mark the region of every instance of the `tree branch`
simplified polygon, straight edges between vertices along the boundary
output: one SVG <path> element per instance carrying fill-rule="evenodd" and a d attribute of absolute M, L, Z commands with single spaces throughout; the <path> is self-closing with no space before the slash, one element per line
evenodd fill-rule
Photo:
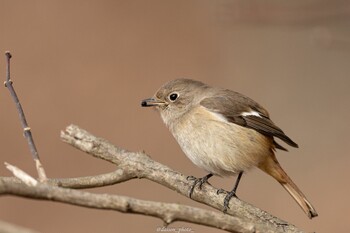
<path fill-rule="evenodd" d="M 121 183 L 137 177 L 131 176 L 133 175 L 123 169 L 117 168 L 115 171 L 108 173 L 92 176 L 81 177 L 67 178 L 48 178 L 46 182 L 48 184 L 65 188 L 82 189 L 102 187 L 116 184 Z M 15 183 L 19 184 L 23 182 L 19 178 L 15 177 L 0 177 L 3 181 Z"/>
<path fill-rule="evenodd" d="M 48 179 L 46 183 L 38 183 L 34 186 L 27 186 L 15 177 L 0 177 L 0 195 L 13 195 L 36 199 L 50 200 L 70 204 L 92 208 L 115 210 L 126 213 L 132 213 L 148 215 L 160 218 L 167 224 L 177 221 L 191 222 L 234 232 L 303 232 L 294 226 L 269 214 L 268 213 L 238 199 L 232 199 L 228 214 L 210 211 L 183 205 L 140 200 L 128 197 L 104 194 L 97 194 L 71 189 L 91 188 L 115 184 L 136 178 L 145 178 L 165 186 L 187 197 L 188 190 L 191 185 L 185 176 L 153 160 L 143 152 L 134 153 L 118 148 L 102 138 L 97 138 L 79 127 L 72 125 L 67 127 L 65 131 L 61 133 L 62 140 L 96 157 L 118 165 L 116 170 L 112 172 L 95 176 L 59 179 Z M 192 198 L 197 201 L 213 207 L 221 211 L 224 195 L 217 195 L 215 188 L 208 184 L 204 184 L 202 190 L 195 189 Z"/>
<path fill-rule="evenodd" d="M 259 230 L 253 224 L 246 220 L 216 212 L 179 204 L 154 202 L 137 199 L 123 196 L 103 194 L 97 194 L 76 190 L 57 187 L 43 183 L 39 183 L 35 186 L 28 186 L 22 183 L 15 183 L 7 179 L 0 178 L 0 195 L 14 195 L 33 199 L 50 200 L 85 207 L 99 209 L 114 210 L 125 213 L 133 213 L 153 216 L 162 219 L 166 225 L 178 221 L 182 221 L 200 224 L 225 230 L 232 232 L 272 232 L 265 226 L 259 226 Z"/>
<path fill-rule="evenodd" d="M 145 178 L 167 187 L 187 197 L 189 188 L 193 184 L 186 179 L 187 176 L 173 170 L 168 167 L 153 160 L 143 152 L 129 152 L 111 144 L 104 139 L 98 138 L 75 125 L 69 125 L 66 130 L 61 132 L 61 137 L 63 141 L 97 158 L 103 159 L 117 165 L 119 169 L 122 169 L 128 173 L 128 178 Z M 290 224 L 264 211 L 236 198 L 230 200 L 230 205 L 227 214 L 237 217 L 243 220 L 247 220 L 254 224 L 258 228 L 265 225 L 271 232 L 302 232 L 301 230 Z M 217 194 L 217 189 L 208 184 L 204 184 L 201 190 L 195 189 L 192 195 L 192 199 L 198 202 L 205 204 L 221 211 L 223 207 L 224 194 Z"/>
<path fill-rule="evenodd" d="M 238 199 L 232 199 L 228 215 L 219 212 L 215 212 L 183 205 L 147 201 L 121 196 L 102 194 L 95 194 L 66 188 L 73 188 L 78 189 L 99 187 L 115 184 L 136 178 L 145 178 L 165 186 L 187 197 L 188 189 L 192 185 L 185 176 L 153 160 L 143 152 L 133 153 L 119 148 L 100 138 L 94 136 L 76 126 L 72 125 L 67 127 L 65 131 L 61 133 L 62 140 L 96 157 L 118 165 L 115 171 L 95 176 L 58 179 L 48 179 L 46 183 L 38 183 L 34 186 L 25 185 L 22 181 L 14 177 L 0 177 L 0 195 L 15 195 L 29 198 L 51 200 L 90 208 L 109 209 L 127 213 L 132 213 L 148 215 L 160 218 L 167 224 L 177 221 L 191 222 L 234 232 L 303 232 L 294 226 Z M 197 201 L 221 210 L 224 196 L 216 194 L 217 189 L 206 183 L 201 190 L 195 189 L 192 198 Z"/>

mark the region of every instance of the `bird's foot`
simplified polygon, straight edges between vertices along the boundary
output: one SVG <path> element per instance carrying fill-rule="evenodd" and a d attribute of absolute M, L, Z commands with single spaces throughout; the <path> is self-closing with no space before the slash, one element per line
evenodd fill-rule
<path fill-rule="evenodd" d="M 223 212 L 226 213 L 229 208 L 229 201 L 230 201 L 232 197 L 238 198 L 235 191 L 233 190 L 229 192 L 223 189 L 218 189 L 217 192 L 218 195 L 224 193 L 226 193 L 226 195 L 224 199 Z"/>
<path fill-rule="evenodd" d="M 201 191 L 202 187 L 202 186 L 205 182 L 206 184 L 208 180 L 212 175 L 213 174 L 209 174 L 201 178 L 197 178 L 193 176 L 189 176 L 188 175 L 187 180 L 189 180 L 193 181 L 193 183 L 190 188 L 188 194 L 188 195 L 191 199 L 192 195 L 192 194 L 196 185 L 198 184 L 198 186 Z"/>

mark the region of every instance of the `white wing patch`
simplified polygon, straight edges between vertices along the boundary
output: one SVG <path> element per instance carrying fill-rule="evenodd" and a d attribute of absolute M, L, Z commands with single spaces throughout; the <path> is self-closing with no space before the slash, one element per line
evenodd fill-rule
<path fill-rule="evenodd" d="M 244 116 L 254 116 L 261 117 L 261 116 L 258 112 L 251 110 L 253 111 L 247 112 L 242 112 L 241 115 Z"/>
<path fill-rule="evenodd" d="M 227 119 L 222 114 L 215 112 L 208 111 L 215 119 L 222 122 L 229 123 Z"/>
<path fill-rule="evenodd" d="M 230 123 L 225 116 L 220 113 L 216 112 L 208 111 L 216 120 L 227 123 Z M 241 116 L 251 116 L 262 117 L 259 112 L 257 112 L 252 110 L 249 112 L 243 112 L 242 111 Z"/>

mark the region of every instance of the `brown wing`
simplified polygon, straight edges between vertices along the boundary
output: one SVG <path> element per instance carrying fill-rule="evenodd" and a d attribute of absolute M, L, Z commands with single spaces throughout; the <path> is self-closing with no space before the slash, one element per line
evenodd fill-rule
<path fill-rule="evenodd" d="M 253 129 L 264 135 L 278 138 L 282 140 L 289 145 L 295 147 L 299 146 L 292 140 L 277 126 L 269 119 L 269 115 L 267 111 L 261 106 L 257 103 L 251 99 L 239 93 L 233 91 L 227 90 L 220 90 L 216 96 L 209 97 L 204 99 L 200 102 L 200 105 L 206 108 L 210 111 L 221 114 L 223 116 L 230 122 L 249 128 Z M 286 150 L 286 149 L 274 141 L 275 146 L 279 149 Z"/>

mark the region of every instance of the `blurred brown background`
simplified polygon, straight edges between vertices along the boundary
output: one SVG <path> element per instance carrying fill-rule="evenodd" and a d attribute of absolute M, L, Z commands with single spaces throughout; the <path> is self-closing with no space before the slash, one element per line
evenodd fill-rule
<path fill-rule="evenodd" d="M 308 231 L 325 232 L 348 232 L 350 228 L 349 217 L 349 149 L 350 51 L 350 5 L 348 1 L 263 1 L 169 1 L 5 1 L 0 2 L 0 50 L 2 55 L 7 50 L 12 51 L 12 78 L 34 135 L 41 158 L 49 177 L 72 177 L 98 174 L 112 171 L 114 167 L 106 162 L 97 160 L 61 142 L 58 133 L 72 122 L 124 148 L 134 151 L 144 150 L 156 160 L 188 175 L 203 176 L 204 172 L 192 165 L 181 151 L 156 112 L 140 107 L 140 99 L 152 96 L 160 85 L 172 79 L 183 77 L 201 80 L 212 85 L 230 88 L 250 96 L 269 109 L 272 119 L 300 145 L 300 149 L 290 149 L 289 153 L 281 152 L 277 155 L 282 165 L 315 206 L 320 216 L 310 221 L 283 188 L 271 178 L 255 169 L 245 175 L 238 191 L 239 197 Z M 55 203 L 3 196 L 0 199 L 0 219 L 44 232 L 156 232 L 162 222 L 158 219 L 109 211 L 95 210 Z M 0 117 L 1 165 L 5 160 L 36 176 L 34 165 L 22 133 L 16 110 L 7 90 L 3 87 L 0 91 Z M 150 200 L 180 203 L 208 208 L 148 180 L 134 180 L 127 183 L 90 191 L 125 195 Z M 212 185 L 230 190 L 235 179 L 213 178 Z M 191 227 L 194 232 L 216 232 L 210 228 L 179 222 L 170 227 Z M 0 76 L 5 80 L 5 57 L 0 55 Z M 0 176 L 10 176 L 4 166 L 0 165 Z"/>

